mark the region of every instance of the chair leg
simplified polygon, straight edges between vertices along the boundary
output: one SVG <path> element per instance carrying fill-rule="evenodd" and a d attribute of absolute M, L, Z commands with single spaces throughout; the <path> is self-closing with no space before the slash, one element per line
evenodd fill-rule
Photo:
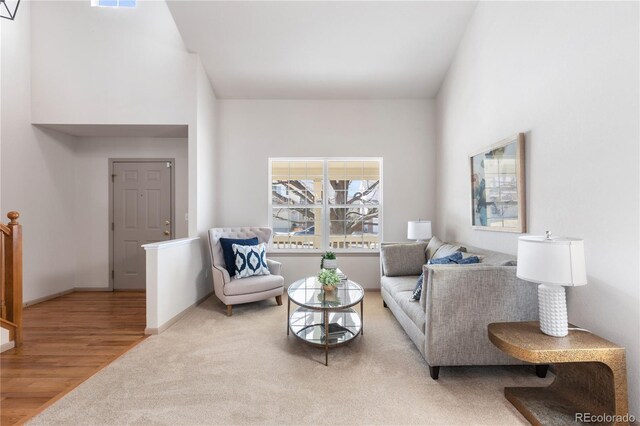
<path fill-rule="evenodd" d="M 440 367 L 438 366 L 429 366 L 430 375 L 433 380 L 438 380 Z"/>
<path fill-rule="evenodd" d="M 548 370 L 549 369 L 549 365 L 535 365 L 536 373 L 537 377 L 541 378 L 545 378 Z"/>
<path fill-rule="evenodd" d="M 282 299 L 282 295 L 277 295 L 279 296 L 275 296 L 276 301 L 279 306 L 283 304 Z"/>
<path fill-rule="evenodd" d="M 227 316 L 232 316 L 232 310 L 233 306 L 231 305 L 226 305 Z"/>

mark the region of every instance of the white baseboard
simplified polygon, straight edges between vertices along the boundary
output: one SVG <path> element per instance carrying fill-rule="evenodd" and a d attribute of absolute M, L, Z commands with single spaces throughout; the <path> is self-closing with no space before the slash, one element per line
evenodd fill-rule
<path fill-rule="evenodd" d="M 114 290 L 109 287 L 76 287 L 72 290 L 78 292 L 109 292 Z"/>
<path fill-rule="evenodd" d="M 56 293 L 46 296 L 31 300 L 23 303 L 23 307 L 26 307 L 30 306 L 49 300 L 68 294 L 74 292 L 75 289 L 70 289 L 60 292 Z"/>
<path fill-rule="evenodd" d="M 77 287 L 70 289 L 59 292 L 23 303 L 23 307 L 27 307 L 62 296 L 68 294 L 75 292 L 110 292 L 114 290 L 109 287 Z M 139 291 L 138 289 L 134 291 Z"/>
<path fill-rule="evenodd" d="M 210 297 L 213 293 L 213 290 L 206 295 L 184 310 L 173 317 L 157 328 L 145 328 L 144 334 L 149 335 L 156 335 L 161 333 L 165 331 L 170 327 L 177 322 L 196 307 Z"/>
<path fill-rule="evenodd" d="M 15 341 L 10 341 L 5 343 L 4 342 L 1 346 L 0 344 L 0 353 L 4 352 L 11 349 L 15 347 Z"/>

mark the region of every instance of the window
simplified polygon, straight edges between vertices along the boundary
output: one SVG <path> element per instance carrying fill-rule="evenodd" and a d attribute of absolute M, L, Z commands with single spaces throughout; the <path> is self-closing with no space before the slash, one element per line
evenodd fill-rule
<path fill-rule="evenodd" d="M 115 7 L 132 8 L 136 7 L 136 0 L 91 0 L 91 5 L 101 7 Z"/>
<path fill-rule="evenodd" d="M 329 158 L 323 159 L 279 158 L 269 160 L 270 184 L 270 225 L 273 229 L 272 249 L 286 251 L 371 251 L 378 250 L 382 236 L 382 158 Z"/>

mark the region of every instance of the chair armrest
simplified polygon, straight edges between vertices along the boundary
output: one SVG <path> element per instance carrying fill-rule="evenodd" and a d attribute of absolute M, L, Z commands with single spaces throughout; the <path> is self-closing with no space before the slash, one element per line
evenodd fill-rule
<path fill-rule="evenodd" d="M 272 275 L 282 275 L 282 263 L 270 259 L 266 259 L 267 265 L 269 270 Z"/>
<path fill-rule="evenodd" d="M 430 365 L 440 365 L 445 359 L 449 362 L 441 365 L 456 365 L 456 359 L 463 357 L 473 359 L 479 364 L 492 355 L 485 350 L 489 344 L 487 334 L 488 323 L 538 320 L 537 286 L 516 278 L 516 266 L 460 265 L 424 265 L 425 280 L 422 293 L 426 293 L 426 331 L 425 354 Z"/>
<path fill-rule="evenodd" d="M 231 278 L 229 273 L 225 268 L 218 266 L 213 265 L 212 268 L 212 275 L 214 287 L 214 290 L 217 295 L 223 294 L 223 289 L 225 285 L 231 281 Z"/>

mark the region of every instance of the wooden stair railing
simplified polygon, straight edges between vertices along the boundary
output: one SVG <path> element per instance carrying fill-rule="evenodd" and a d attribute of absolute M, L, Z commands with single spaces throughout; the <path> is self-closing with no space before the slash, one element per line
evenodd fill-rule
<path fill-rule="evenodd" d="M 12 211 L 6 215 L 11 221 L 6 225 L 0 223 L 0 317 L 0 326 L 9 330 L 10 340 L 14 340 L 16 348 L 22 344 L 22 314 L 23 304 L 22 287 L 23 283 L 22 256 L 22 227 L 17 220 L 20 216 L 18 212 Z"/>

